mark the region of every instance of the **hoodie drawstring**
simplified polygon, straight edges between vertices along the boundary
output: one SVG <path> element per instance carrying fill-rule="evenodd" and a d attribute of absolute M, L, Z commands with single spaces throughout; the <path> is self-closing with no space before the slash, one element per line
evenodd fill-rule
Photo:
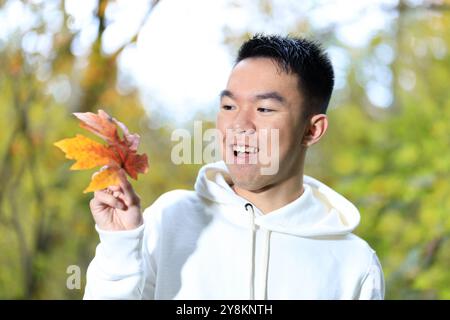
<path fill-rule="evenodd" d="M 263 268 L 263 272 L 261 274 L 261 278 L 262 288 L 261 295 L 257 298 L 259 299 L 266 300 L 267 298 L 267 284 L 269 260 L 270 250 L 270 241 L 271 231 L 266 229 L 264 231 L 264 251 L 262 261 Z"/>
<path fill-rule="evenodd" d="M 251 241 L 250 270 L 250 282 L 249 291 L 250 289 L 249 298 L 250 300 L 254 300 L 254 278 L 255 266 L 254 262 L 255 258 L 255 239 L 256 235 L 255 218 L 253 206 L 249 203 L 248 202 L 245 206 L 245 210 L 249 212 L 250 212 L 251 216 Z"/>
<path fill-rule="evenodd" d="M 250 271 L 250 275 L 249 300 L 255 300 L 255 294 L 254 290 L 255 286 L 255 261 L 256 249 L 255 251 L 256 237 L 255 212 L 252 204 L 248 203 L 245 206 L 246 211 L 248 211 L 251 215 L 251 240 Z M 262 283 L 261 290 L 258 295 L 258 299 L 267 299 L 267 284 L 270 249 L 270 241 L 271 231 L 264 229 L 264 249 L 262 259 L 262 265 L 263 269 L 260 275 L 260 283 Z"/>

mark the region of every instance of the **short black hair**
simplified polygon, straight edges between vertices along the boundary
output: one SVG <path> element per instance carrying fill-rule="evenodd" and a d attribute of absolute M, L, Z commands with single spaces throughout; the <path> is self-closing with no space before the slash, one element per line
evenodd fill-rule
<path fill-rule="evenodd" d="M 327 109 L 334 85 L 334 74 L 331 62 L 319 43 L 309 39 L 287 36 L 256 34 L 250 39 L 243 43 L 240 47 L 236 61 L 236 64 L 245 59 L 250 58 L 264 57 L 272 59 L 281 67 L 284 72 L 296 74 L 299 80 L 299 90 L 305 97 L 306 103 L 304 106 L 306 115 L 325 113 Z"/>

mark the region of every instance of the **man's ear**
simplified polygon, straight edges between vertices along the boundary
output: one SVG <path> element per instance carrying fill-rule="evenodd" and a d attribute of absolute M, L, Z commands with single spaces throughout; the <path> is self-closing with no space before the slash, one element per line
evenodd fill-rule
<path fill-rule="evenodd" d="M 319 141 L 321 137 L 325 134 L 328 126 L 328 120 L 326 114 L 317 114 L 312 116 L 306 124 L 305 133 L 302 140 L 302 146 L 308 147 L 314 144 Z"/>

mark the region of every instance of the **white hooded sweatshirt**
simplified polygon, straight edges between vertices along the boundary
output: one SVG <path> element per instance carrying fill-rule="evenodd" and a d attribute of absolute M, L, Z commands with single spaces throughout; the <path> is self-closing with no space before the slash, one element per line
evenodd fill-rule
<path fill-rule="evenodd" d="M 100 239 L 95 256 L 88 269 L 84 299 L 384 299 L 384 281 L 381 266 L 375 253 L 366 242 L 351 233 L 359 223 L 360 215 L 355 206 L 343 197 L 322 183 L 308 176 L 304 175 L 304 193 L 297 199 L 281 208 L 264 215 L 252 204 L 235 193 L 229 185 L 231 180 L 224 162 L 217 162 L 202 167 L 197 178 L 194 191 L 176 190 L 164 194 L 144 211 L 144 224 L 136 229 L 128 231 L 103 231 L 96 226 Z"/>

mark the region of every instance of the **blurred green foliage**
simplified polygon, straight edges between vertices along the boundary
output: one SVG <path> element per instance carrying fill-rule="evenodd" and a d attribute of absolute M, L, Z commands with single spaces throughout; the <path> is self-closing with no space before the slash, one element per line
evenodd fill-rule
<path fill-rule="evenodd" d="M 307 160 L 306 173 L 323 181 L 354 202 L 361 212 L 362 221 L 357 233 L 371 244 L 381 259 L 387 283 L 387 299 L 450 299 L 450 183 L 450 56 L 450 11 L 445 3 L 431 7 L 425 0 L 421 6 L 409 7 L 401 1 L 397 7 L 397 29 L 374 35 L 369 45 L 363 48 L 355 49 L 338 40 L 332 30 L 317 30 L 303 20 L 293 32 L 313 35 L 324 43 L 325 48 L 332 45 L 344 49 L 351 59 L 351 66 L 346 74 L 345 86 L 337 91 L 329 111 L 330 127 L 324 139 L 310 149 Z M 24 51 L 21 41 L 26 34 L 50 32 L 39 3 L 25 2 L 38 18 L 38 23 L 30 29 L 18 31 L 0 46 L 0 194 L 0 299 L 80 299 L 83 290 L 70 290 L 66 288 L 67 266 L 77 265 L 81 267 L 83 289 L 86 267 L 92 258 L 98 240 L 88 206 L 91 195 L 82 193 L 93 172 L 70 172 L 70 164 L 52 142 L 82 132 L 71 113 L 77 111 L 95 111 L 100 106 L 143 137 L 139 152 L 146 152 L 150 159 L 150 172 L 132 183 L 141 196 L 144 209 L 165 191 L 179 188 L 192 189 L 199 165 L 175 166 L 170 160 L 172 127 L 152 127 L 152 114 L 145 113 L 136 90 L 122 95 L 116 87 L 117 60 L 122 50 L 136 41 L 136 36 L 112 54 L 104 55 L 100 46 L 105 28 L 104 14 L 108 1 L 100 0 L 96 14 L 99 23 L 98 34 L 87 57 L 81 58 L 73 55 L 71 45 L 77 35 L 64 24 L 59 31 L 52 33 L 52 55 Z M 372 76 L 365 76 L 367 67 L 388 69 L 392 77 L 393 102 L 389 108 L 374 107 L 367 97 L 367 85 Z M 227 41 L 232 51 L 247 35 L 228 35 Z M 69 83 L 71 90 L 70 99 L 58 99 L 58 88 Z M 393 60 L 380 59 L 379 48 L 384 45 L 393 50 Z M 270 15 L 270 1 L 261 1 L 262 11 Z M 67 20 L 62 0 L 57 8 Z"/>

